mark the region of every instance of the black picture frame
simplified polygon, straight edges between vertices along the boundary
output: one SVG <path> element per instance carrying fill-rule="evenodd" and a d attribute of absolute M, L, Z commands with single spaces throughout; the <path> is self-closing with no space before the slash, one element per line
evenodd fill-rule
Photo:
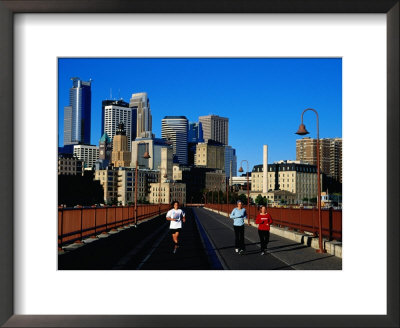
<path fill-rule="evenodd" d="M 90 1 L 40 0 L 36 1 L 0 0 L 0 132 L 3 148 L 0 164 L 0 206 L 1 210 L 0 227 L 0 324 L 5 327 L 161 327 L 165 326 L 178 327 L 333 327 L 399 327 L 399 202 L 399 106 L 399 0 L 273 0 L 269 1 L 251 0 L 207 0 L 199 1 L 177 0 L 94 0 Z M 13 96 L 13 16 L 17 13 L 385 13 L 387 18 L 387 214 L 387 315 L 371 315 L 367 316 L 353 315 L 286 315 L 255 315 L 217 315 L 209 316 L 199 315 L 193 316 L 187 315 L 169 316 L 119 315 L 115 316 L 105 315 L 14 315 L 13 244 L 13 196 L 14 164 L 12 159 L 14 154 L 13 135 L 14 131 Z M 373 247 L 373 226 L 370 236 L 366 236 Z M 373 263 L 365 263 L 366 270 Z"/>

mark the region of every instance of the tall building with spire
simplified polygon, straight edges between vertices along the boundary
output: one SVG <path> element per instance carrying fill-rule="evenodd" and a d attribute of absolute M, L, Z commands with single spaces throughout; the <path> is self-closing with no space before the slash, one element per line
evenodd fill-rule
<path fill-rule="evenodd" d="M 173 149 L 173 153 L 176 157 L 178 162 L 185 165 L 188 163 L 188 119 L 184 116 L 165 116 L 162 120 L 162 138 L 172 143 Z"/>
<path fill-rule="evenodd" d="M 64 145 L 83 144 L 90 145 L 91 121 L 91 84 L 92 80 L 84 81 L 77 77 L 72 77 L 72 86 L 69 92 L 69 106 L 64 106 Z"/>
<path fill-rule="evenodd" d="M 104 160 L 111 161 L 112 149 L 112 142 L 107 133 L 104 133 L 99 142 L 99 158 L 100 160 Z"/>
<path fill-rule="evenodd" d="M 124 127 L 124 123 L 120 122 L 118 126 L 116 133 L 113 139 L 112 163 L 116 167 L 129 167 L 131 160 L 131 153 L 128 148 L 128 139 Z"/>
<path fill-rule="evenodd" d="M 150 106 L 150 102 L 148 96 L 146 92 L 132 94 L 130 101 L 129 106 L 136 114 L 136 138 L 152 138 L 152 118 Z"/>

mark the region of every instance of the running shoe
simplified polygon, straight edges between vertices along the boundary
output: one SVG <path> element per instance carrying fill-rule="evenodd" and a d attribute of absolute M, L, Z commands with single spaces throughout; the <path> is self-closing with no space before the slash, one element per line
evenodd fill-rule
<path fill-rule="evenodd" d="M 239 251 L 238 247 L 237 249 L 236 247 L 235 252 L 238 253 Z"/>
<path fill-rule="evenodd" d="M 244 255 L 244 250 L 240 250 L 239 253 L 239 255 Z"/>

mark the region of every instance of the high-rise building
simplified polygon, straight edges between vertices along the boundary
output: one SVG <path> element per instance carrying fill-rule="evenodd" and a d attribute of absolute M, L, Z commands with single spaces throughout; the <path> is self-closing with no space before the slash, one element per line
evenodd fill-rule
<path fill-rule="evenodd" d="M 136 160 L 138 163 L 138 167 L 144 169 L 144 168 L 157 170 L 160 166 L 162 161 L 162 149 L 167 148 L 171 148 L 172 152 L 172 145 L 163 139 L 157 138 L 138 138 L 132 142 L 132 149 L 131 166 L 136 168 Z M 146 151 L 151 157 L 147 159 L 143 157 Z"/>
<path fill-rule="evenodd" d="M 223 144 L 210 140 L 208 142 L 198 143 L 196 147 L 195 164 L 196 166 L 200 166 L 204 167 L 217 169 L 225 171 L 225 147 Z"/>
<path fill-rule="evenodd" d="M 152 118 L 150 106 L 150 102 L 148 96 L 146 92 L 132 94 L 130 101 L 129 106 L 136 114 L 136 138 L 152 138 Z"/>
<path fill-rule="evenodd" d="M 90 144 L 91 122 L 91 79 L 88 81 L 83 81 L 76 77 L 71 78 L 73 83 L 69 93 L 69 106 L 64 106 L 64 145 L 77 144 Z"/>
<path fill-rule="evenodd" d="M 188 162 L 188 119 L 184 116 L 165 116 L 162 120 L 162 138 L 172 143 L 173 149 L 173 154 L 177 157 L 178 163 L 186 165 Z"/>
<path fill-rule="evenodd" d="M 102 136 L 106 131 L 105 130 L 105 107 L 108 106 L 112 105 L 120 107 L 129 108 L 129 103 L 126 102 L 122 99 L 118 100 L 103 100 L 102 103 L 102 121 L 101 132 Z M 130 136 L 131 140 L 135 140 L 136 136 L 136 110 L 134 109 L 132 110 L 131 111 L 131 129 Z"/>
<path fill-rule="evenodd" d="M 203 135 L 202 123 L 190 122 L 188 128 L 188 143 L 193 143 L 204 142 Z"/>
<path fill-rule="evenodd" d="M 104 131 L 113 141 L 113 139 L 117 132 L 119 123 L 124 123 L 124 130 L 127 137 L 128 147 L 128 151 L 131 151 L 132 135 L 131 136 L 132 130 L 132 109 L 126 106 L 121 106 L 114 103 L 104 105 Z"/>
<path fill-rule="evenodd" d="M 118 124 L 118 128 L 114 137 L 113 141 L 112 162 L 115 167 L 129 167 L 131 162 L 131 153 L 128 148 L 128 138 L 125 131 L 123 122 Z"/>
<path fill-rule="evenodd" d="M 236 150 L 230 146 L 225 146 L 225 171 L 226 177 L 235 176 L 237 175 L 237 161 Z"/>
<path fill-rule="evenodd" d="M 227 118 L 221 117 L 217 115 L 208 115 L 206 116 L 200 116 L 199 121 L 202 125 L 203 132 L 203 136 L 205 141 L 211 140 L 219 142 L 225 145 L 229 145 L 228 138 L 228 133 L 229 119 Z"/>
<path fill-rule="evenodd" d="M 321 172 L 341 183 L 342 181 L 342 138 L 324 138 L 320 140 L 320 168 Z M 296 160 L 307 162 L 313 165 L 317 165 L 317 139 L 306 137 L 301 139 L 296 140 Z"/>
<path fill-rule="evenodd" d="M 98 147 L 94 145 L 74 145 L 74 149 L 73 152 L 74 156 L 75 156 L 82 161 L 83 161 L 83 164 L 84 168 L 91 169 L 96 161 L 99 159 L 99 147 Z"/>
<path fill-rule="evenodd" d="M 202 124 L 200 123 L 189 123 L 188 134 L 188 164 L 190 165 L 194 165 L 195 161 L 195 159 L 196 147 L 199 142 L 204 142 L 203 135 Z"/>

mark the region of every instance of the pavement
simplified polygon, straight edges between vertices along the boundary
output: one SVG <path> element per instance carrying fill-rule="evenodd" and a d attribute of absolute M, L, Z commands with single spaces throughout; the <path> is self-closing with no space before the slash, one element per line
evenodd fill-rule
<path fill-rule="evenodd" d="M 260 255 L 260 246 L 257 228 L 245 224 L 245 242 L 246 250 L 245 255 L 238 255 L 234 250 L 234 243 L 233 220 L 225 216 L 199 208 L 194 208 L 194 213 L 205 230 L 224 269 L 237 270 L 290 270 L 294 269 L 299 270 L 342 270 L 342 260 L 334 255 L 317 253 L 314 249 L 303 244 L 275 235 L 271 233 L 266 255 Z"/>
<path fill-rule="evenodd" d="M 87 241 L 81 246 L 67 248 L 65 252 L 58 255 L 58 269 L 63 270 L 219 270 L 223 269 L 232 270 L 342 270 L 342 259 L 329 254 L 322 254 L 316 253 L 315 249 L 286 238 L 271 234 L 266 255 L 260 255 L 259 237 L 255 227 L 245 225 L 245 238 L 246 250 L 245 255 L 238 255 L 234 249 L 234 236 L 232 220 L 222 215 L 200 208 L 186 208 L 186 222 L 183 226 L 179 239 L 180 246 L 174 255 L 172 238 L 169 232 L 169 223 L 165 219 L 165 214 L 146 222 L 142 222 L 136 227 L 128 227 L 93 240 Z"/>

